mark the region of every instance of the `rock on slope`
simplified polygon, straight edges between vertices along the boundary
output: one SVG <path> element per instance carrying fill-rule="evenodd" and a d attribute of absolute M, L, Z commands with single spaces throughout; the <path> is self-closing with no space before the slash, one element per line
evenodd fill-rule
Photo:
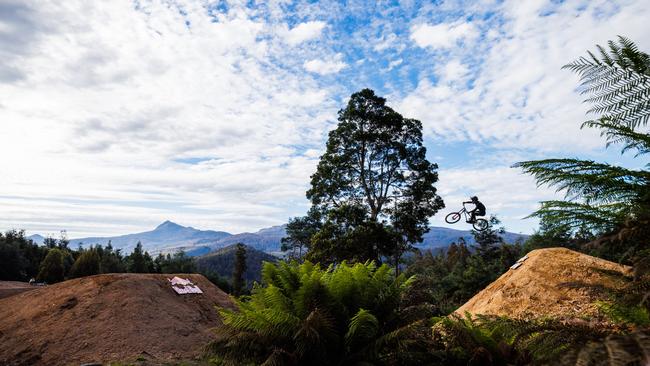
<path fill-rule="evenodd" d="M 0 300 L 0 365 L 45 365 L 78 364 L 87 362 L 126 361 L 142 356 L 156 364 L 181 359 L 189 359 L 201 355 L 202 347 L 214 336 L 210 329 L 221 323 L 215 306 L 234 307 L 228 296 L 201 275 L 178 275 L 185 278 L 189 278 L 203 290 L 204 294 L 178 295 L 170 288 L 167 278 L 174 275 L 140 274 L 106 274 L 71 280 L 5 298 Z"/>
<path fill-rule="evenodd" d="M 480 292 L 458 309 L 455 313 L 462 314 L 466 313 L 507 316 L 515 318 L 547 316 L 565 318 L 599 317 L 598 306 L 594 303 L 598 300 L 607 300 L 604 290 L 620 287 L 626 280 L 625 276 L 630 275 L 631 268 L 564 248 L 549 248 L 531 251 L 521 266 L 516 269 L 510 269 L 494 282 Z"/>

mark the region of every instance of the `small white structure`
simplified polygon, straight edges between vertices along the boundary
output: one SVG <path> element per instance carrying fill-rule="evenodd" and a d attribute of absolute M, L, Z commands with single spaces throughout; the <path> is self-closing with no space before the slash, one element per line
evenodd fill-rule
<path fill-rule="evenodd" d="M 522 263 L 529 258 L 528 257 L 526 254 L 525 256 L 519 259 L 519 261 L 518 259 L 516 263 Z"/>
<path fill-rule="evenodd" d="M 197 286 L 192 283 L 189 279 L 184 279 L 176 276 L 168 280 L 170 283 L 172 288 L 176 293 L 180 295 L 185 294 L 203 294 L 202 290 Z"/>
<path fill-rule="evenodd" d="M 526 254 L 525 256 L 516 261 L 517 262 L 510 267 L 510 268 L 514 270 L 518 268 L 522 265 L 524 261 L 528 259 L 528 257 Z"/>
<path fill-rule="evenodd" d="M 521 266 L 524 263 L 522 262 L 517 262 L 510 267 L 510 268 L 514 270 Z"/>

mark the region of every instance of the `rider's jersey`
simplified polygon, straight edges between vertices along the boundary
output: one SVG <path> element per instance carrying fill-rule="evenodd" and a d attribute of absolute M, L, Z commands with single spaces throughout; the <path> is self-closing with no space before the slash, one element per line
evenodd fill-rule
<path fill-rule="evenodd" d="M 475 208 L 477 216 L 478 215 L 485 215 L 486 213 L 486 206 L 479 201 L 475 201 L 477 202 L 471 202 L 477 207 Z"/>

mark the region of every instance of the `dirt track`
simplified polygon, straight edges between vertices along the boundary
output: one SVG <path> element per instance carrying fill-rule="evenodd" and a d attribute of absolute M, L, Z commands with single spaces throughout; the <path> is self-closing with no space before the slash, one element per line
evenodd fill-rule
<path fill-rule="evenodd" d="M 214 336 L 210 329 L 221 323 L 215 307 L 234 307 L 228 296 L 201 275 L 178 275 L 185 278 L 189 278 L 203 290 L 204 294 L 177 295 L 171 288 L 167 280 L 171 275 L 141 274 L 107 274 L 72 280 L 22 293 L 0 300 L 0 365 L 64 365 L 90 362 L 129 361 L 142 357 L 154 364 L 178 360 L 188 360 L 200 356 L 204 345 Z"/>
<path fill-rule="evenodd" d="M 36 286 L 31 286 L 28 282 L 10 281 L 0 281 L 0 299 L 18 294 L 27 291 L 32 290 L 36 288 Z"/>
<path fill-rule="evenodd" d="M 528 257 L 518 269 L 510 269 L 504 274 L 458 309 L 455 313 L 464 314 L 464 313 L 497 315 L 518 318 L 536 317 L 581 318 L 600 319 L 601 315 L 595 302 L 599 300 L 607 300 L 609 290 L 616 289 L 626 282 L 625 276 L 630 275 L 631 268 L 563 248 L 549 248 L 530 251 Z"/>

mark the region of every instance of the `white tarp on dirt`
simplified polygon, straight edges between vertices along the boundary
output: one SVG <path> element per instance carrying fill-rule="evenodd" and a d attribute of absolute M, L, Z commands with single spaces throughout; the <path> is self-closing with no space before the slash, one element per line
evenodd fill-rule
<path fill-rule="evenodd" d="M 189 279 L 185 279 L 181 278 L 175 276 L 174 278 L 168 279 L 171 285 L 173 290 L 178 294 L 203 294 L 202 290 L 197 286 L 192 283 Z"/>
<path fill-rule="evenodd" d="M 514 270 L 520 267 L 524 262 L 524 261 L 528 259 L 528 255 L 525 255 L 525 256 L 516 261 L 517 262 L 510 267 L 510 268 Z"/>

